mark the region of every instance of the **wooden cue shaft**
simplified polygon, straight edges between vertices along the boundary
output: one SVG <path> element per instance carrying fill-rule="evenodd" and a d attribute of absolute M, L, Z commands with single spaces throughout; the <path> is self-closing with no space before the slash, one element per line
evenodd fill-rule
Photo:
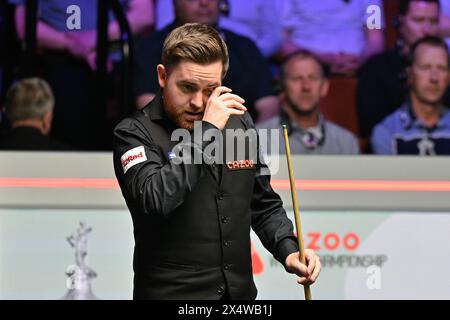
<path fill-rule="evenodd" d="M 306 265 L 306 261 L 305 254 L 302 231 L 298 202 L 297 194 L 296 190 L 295 179 L 293 172 L 291 156 L 288 134 L 286 125 L 283 125 L 283 132 L 285 143 L 285 147 L 288 167 L 290 184 L 291 193 L 293 205 L 295 219 L 295 223 L 297 232 L 297 238 L 299 249 L 300 262 Z M 312 300 L 310 285 L 304 285 L 304 292 L 306 300 Z"/>

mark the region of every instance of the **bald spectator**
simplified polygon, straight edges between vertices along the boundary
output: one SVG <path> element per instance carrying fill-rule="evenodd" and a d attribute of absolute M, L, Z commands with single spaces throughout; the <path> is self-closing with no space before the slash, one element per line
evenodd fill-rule
<path fill-rule="evenodd" d="M 38 78 L 28 78 L 15 83 L 7 92 L 5 104 L 5 113 L 8 120 L 10 121 L 12 130 L 6 137 L 0 140 L 0 150 L 67 150 L 68 147 L 49 137 L 51 131 L 54 105 L 54 96 L 47 82 Z"/>

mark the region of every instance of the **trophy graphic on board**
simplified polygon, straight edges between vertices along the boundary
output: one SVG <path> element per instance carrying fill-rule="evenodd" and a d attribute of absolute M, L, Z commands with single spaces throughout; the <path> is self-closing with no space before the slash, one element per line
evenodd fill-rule
<path fill-rule="evenodd" d="M 66 271 L 66 275 L 69 277 L 66 283 L 69 290 L 63 298 L 65 300 L 94 300 L 99 299 L 92 293 L 91 286 L 91 280 L 97 276 L 96 272 L 86 264 L 87 248 L 87 236 L 92 230 L 92 228 L 87 226 L 84 222 L 81 222 L 77 231 L 66 239 L 75 251 L 75 259 L 76 265 L 70 265 Z"/>

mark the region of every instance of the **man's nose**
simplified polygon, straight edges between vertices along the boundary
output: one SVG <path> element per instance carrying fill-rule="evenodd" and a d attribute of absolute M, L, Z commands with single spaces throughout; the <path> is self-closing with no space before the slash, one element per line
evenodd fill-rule
<path fill-rule="evenodd" d="M 200 109 L 203 105 L 203 96 L 202 92 L 198 91 L 192 95 L 191 98 L 190 102 L 192 106 L 193 106 Z"/>
<path fill-rule="evenodd" d="M 424 23 L 422 26 L 422 30 L 423 36 L 435 36 L 436 30 L 436 28 L 432 22 L 427 22 L 429 21 L 425 22 Z"/>
<path fill-rule="evenodd" d="M 434 69 L 432 69 L 430 73 L 430 78 L 431 82 L 437 82 L 439 79 L 438 71 Z"/>
<path fill-rule="evenodd" d="M 311 90 L 311 82 L 308 80 L 304 80 L 302 83 L 302 91 L 306 92 L 310 92 Z"/>

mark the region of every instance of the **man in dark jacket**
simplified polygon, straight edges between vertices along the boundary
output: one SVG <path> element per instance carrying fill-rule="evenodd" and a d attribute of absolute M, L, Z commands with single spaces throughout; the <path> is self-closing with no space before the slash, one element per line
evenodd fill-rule
<path fill-rule="evenodd" d="M 257 141 L 250 139 L 244 141 L 245 152 L 236 154 L 228 149 L 229 133 L 255 131 L 243 99 L 221 84 L 228 68 L 228 54 L 226 45 L 216 30 L 203 24 L 185 24 L 171 32 L 164 44 L 162 62 L 157 68 L 158 80 L 161 90 L 151 102 L 133 116 L 120 122 L 114 132 L 114 167 L 123 194 L 133 219 L 135 241 L 134 264 L 134 299 L 254 299 L 257 293 L 252 274 L 250 232 L 251 226 L 264 245 L 287 270 L 299 276 L 298 282 L 302 284 L 314 284 L 321 268 L 318 256 L 311 250 L 305 250 L 307 266 L 299 263 L 299 254 L 291 222 L 287 217 L 280 198 L 271 188 L 266 166 L 260 161 L 259 152 L 251 152 L 252 147 L 257 147 Z M 224 161 L 209 161 L 223 152 Z M 184 137 L 180 144 L 175 137 Z M 215 139 L 205 138 L 208 133 Z"/>
<path fill-rule="evenodd" d="M 51 130 L 54 105 L 54 97 L 51 88 L 45 80 L 37 78 L 29 78 L 18 81 L 7 92 L 5 104 L 5 114 L 11 125 L 11 129 L 5 137 L 0 138 L 0 150 L 18 150 L 31 151 L 68 150 L 69 147 L 55 140 L 49 136 Z"/>

